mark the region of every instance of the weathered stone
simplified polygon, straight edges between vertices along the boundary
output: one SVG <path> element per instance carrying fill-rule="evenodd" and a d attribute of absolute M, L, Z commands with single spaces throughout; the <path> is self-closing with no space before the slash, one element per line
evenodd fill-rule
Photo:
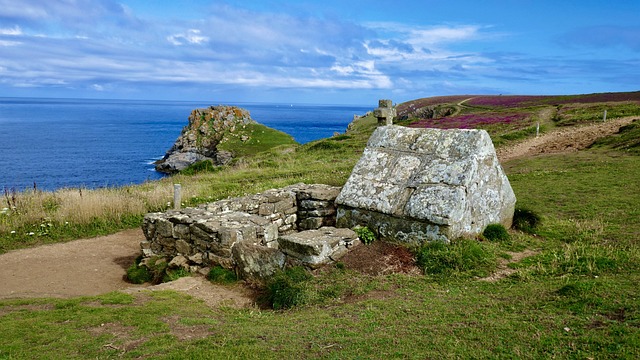
<path fill-rule="evenodd" d="M 270 243 L 277 240 L 278 238 L 278 225 L 274 224 L 268 224 L 270 225 L 266 225 L 263 229 L 263 233 L 262 235 L 264 244 L 269 243 Z"/>
<path fill-rule="evenodd" d="M 169 262 L 168 266 L 172 268 L 182 268 L 188 271 L 189 269 L 188 259 L 185 257 L 180 255 L 175 257 Z"/>
<path fill-rule="evenodd" d="M 323 209 L 331 207 L 333 207 L 333 203 L 329 201 L 313 200 L 303 200 L 299 202 L 299 207 L 305 209 Z"/>
<path fill-rule="evenodd" d="M 175 248 L 178 253 L 186 256 L 191 255 L 192 251 L 191 245 L 185 241 L 181 239 L 175 242 Z"/>
<path fill-rule="evenodd" d="M 310 185 L 305 185 L 301 186 L 297 192 L 297 200 L 305 200 L 310 199 L 333 202 L 340 192 L 341 188 L 328 185 L 320 184 L 314 184 Z"/>
<path fill-rule="evenodd" d="M 262 281 L 271 276 L 278 270 L 282 269 L 285 263 L 285 256 L 280 250 L 252 244 L 241 242 L 235 244 L 232 249 L 233 257 L 237 265 L 238 272 L 241 278 L 245 279 Z"/>
<path fill-rule="evenodd" d="M 324 227 L 317 230 L 309 230 L 282 236 L 278 240 L 280 250 L 290 256 L 298 259 L 309 266 L 314 267 L 331 262 L 331 256 L 337 253 L 344 253 L 343 248 L 357 240 L 357 234 L 353 231 L 349 229 L 338 229 L 331 227 Z"/>
<path fill-rule="evenodd" d="M 414 129 L 395 126 L 385 126 L 377 129 L 370 138 L 367 147 L 337 199 L 338 210 L 337 227 L 352 227 L 356 225 L 366 225 L 384 238 L 418 243 L 431 240 L 450 240 L 462 236 L 472 236 L 481 232 L 490 223 L 501 223 L 508 228 L 511 224 L 515 202 L 515 196 L 495 154 L 489 135 L 483 130 L 456 130 Z"/>
<path fill-rule="evenodd" d="M 298 228 L 301 230 L 309 230 L 318 229 L 323 226 L 324 220 L 324 218 L 320 217 L 311 217 L 309 218 L 301 219 L 298 224 Z"/>
<path fill-rule="evenodd" d="M 193 255 L 188 257 L 189 261 L 190 261 L 196 264 L 202 264 L 203 262 L 204 257 L 203 253 L 197 253 Z"/>

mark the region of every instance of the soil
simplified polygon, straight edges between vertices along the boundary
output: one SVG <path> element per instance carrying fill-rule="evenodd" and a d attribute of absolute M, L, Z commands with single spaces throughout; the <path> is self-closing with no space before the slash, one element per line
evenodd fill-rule
<path fill-rule="evenodd" d="M 139 228 L 121 232 L 111 235 L 13 251 L 0 255 L 1 270 L 0 275 L 0 299 L 47 297 L 63 298 L 98 295 L 117 290 L 134 293 L 146 290 L 173 290 L 185 292 L 213 307 L 224 305 L 240 307 L 254 306 L 254 293 L 240 285 L 230 287 L 214 285 L 201 277 L 189 277 L 158 285 L 132 285 L 124 280 L 125 271 L 140 253 L 139 243 L 145 238 Z M 585 148 L 601 137 L 615 133 L 623 126 L 635 119 L 631 117 L 608 121 L 604 123 L 580 127 L 562 128 L 496 151 L 501 162 L 521 157 L 560 152 L 575 151 Z M 382 242 L 375 242 L 371 245 L 361 245 L 340 260 L 347 267 L 373 276 L 393 273 L 420 274 L 412 256 L 406 248 Z M 485 280 L 494 281 L 508 275 L 510 270 L 504 263 L 495 274 Z M 512 254 L 512 260 L 531 255 L 526 253 Z"/>

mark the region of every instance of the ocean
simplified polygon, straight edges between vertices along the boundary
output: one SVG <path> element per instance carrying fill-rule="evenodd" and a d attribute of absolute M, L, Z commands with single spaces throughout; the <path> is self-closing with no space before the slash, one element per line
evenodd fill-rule
<path fill-rule="evenodd" d="M 20 98 L 0 98 L 0 187 L 9 190 L 21 191 L 27 189 L 52 190 L 69 187 L 97 188 L 136 184 L 166 176 L 154 170 L 153 162 L 161 158 L 172 145 L 188 121 L 188 116 L 193 109 L 221 104 L 216 102 L 104 100 Z M 331 136 L 336 132 L 344 132 L 355 114 L 362 115 L 376 106 L 312 105 L 248 103 L 222 103 L 226 105 L 235 105 L 249 110 L 253 119 L 265 125 L 291 134 L 300 144 Z"/>

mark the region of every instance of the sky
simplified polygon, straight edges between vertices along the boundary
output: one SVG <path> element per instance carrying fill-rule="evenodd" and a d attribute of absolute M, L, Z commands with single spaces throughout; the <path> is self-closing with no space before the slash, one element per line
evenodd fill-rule
<path fill-rule="evenodd" d="M 463 0 L 433 1 L 375 0 L 270 1 L 266 0 L 225 1 L 184 0 L 0 0 L 0 97 L 30 97 L 212 101 L 370 105 L 385 97 L 397 103 L 429 96 L 473 94 L 575 94 L 640 90 L 640 0 Z"/>

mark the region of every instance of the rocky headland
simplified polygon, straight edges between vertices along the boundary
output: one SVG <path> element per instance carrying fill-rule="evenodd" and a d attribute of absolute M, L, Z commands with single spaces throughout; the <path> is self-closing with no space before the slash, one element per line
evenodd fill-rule
<path fill-rule="evenodd" d="M 232 152 L 220 149 L 219 146 L 227 134 L 234 133 L 239 128 L 256 123 L 251 117 L 249 111 L 235 106 L 229 106 L 219 105 L 206 108 L 193 110 L 188 119 L 188 125 L 184 127 L 180 135 L 162 159 L 156 162 L 155 167 L 157 171 L 167 173 L 176 173 L 199 161 L 209 160 L 215 165 L 223 165 L 229 163 L 233 156 Z M 243 135 L 242 141 L 248 141 L 248 135 Z"/>

